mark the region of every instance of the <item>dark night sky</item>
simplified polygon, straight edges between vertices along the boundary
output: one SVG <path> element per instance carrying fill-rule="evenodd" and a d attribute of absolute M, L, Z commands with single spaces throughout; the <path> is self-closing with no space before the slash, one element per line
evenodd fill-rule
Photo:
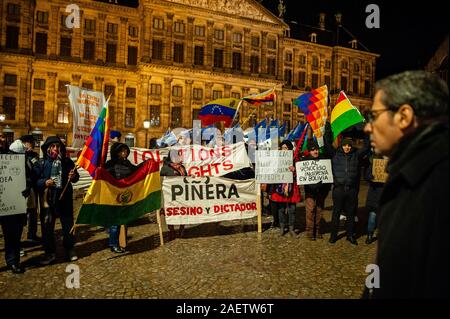
<path fill-rule="evenodd" d="M 334 25 L 334 14 L 339 11 L 343 14 L 342 24 L 363 44 L 371 51 L 382 55 L 377 61 L 377 79 L 409 69 L 423 68 L 448 33 L 448 11 L 446 1 L 427 0 L 416 4 L 412 1 L 396 0 L 374 0 L 370 1 L 360 0 L 312 0 L 308 1 L 296 0 L 284 0 L 286 7 L 285 20 L 294 20 L 304 24 L 313 25 L 318 25 L 318 14 L 324 11 L 327 15 L 327 29 Z M 365 25 L 366 17 L 370 14 L 365 12 L 365 8 L 369 3 L 377 4 L 380 9 L 380 29 L 368 29 Z M 262 4 L 273 12 L 277 13 L 278 0 L 263 0 Z"/>
<path fill-rule="evenodd" d="M 327 16 L 327 29 L 335 28 L 334 15 L 337 11 L 343 14 L 342 25 L 347 29 L 365 46 L 371 51 L 382 55 L 377 61 L 377 79 L 409 69 L 416 69 L 423 68 L 448 33 L 448 15 L 447 0 L 430 0 L 417 2 L 401 0 L 284 0 L 286 7 L 285 21 L 297 21 L 304 24 L 317 26 L 319 12 L 325 12 Z M 365 25 L 366 17 L 370 14 L 365 12 L 366 6 L 371 3 L 379 5 L 380 11 L 380 29 L 368 29 Z M 278 0 L 261 0 L 262 4 L 277 15 Z M 139 0 L 119 0 L 123 3 L 134 4 Z"/>

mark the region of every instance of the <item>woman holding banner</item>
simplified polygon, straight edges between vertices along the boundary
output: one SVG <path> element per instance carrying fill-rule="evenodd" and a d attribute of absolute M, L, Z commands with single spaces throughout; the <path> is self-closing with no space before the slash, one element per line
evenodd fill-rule
<path fill-rule="evenodd" d="M 284 230 L 287 223 L 289 227 L 289 234 L 292 238 L 296 236 L 294 229 L 295 219 L 296 203 L 300 202 L 301 197 L 299 189 L 296 183 L 295 170 L 295 163 L 288 168 L 294 173 L 293 183 L 289 183 L 275 184 L 270 188 L 270 198 L 274 205 L 276 205 L 276 210 L 278 211 L 280 224 L 280 235 L 284 236 L 285 233 Z M 280 145 L 280 150 L 293 150 L 293 146 L 292 142 L 288 140 L 284 140 Z"/>

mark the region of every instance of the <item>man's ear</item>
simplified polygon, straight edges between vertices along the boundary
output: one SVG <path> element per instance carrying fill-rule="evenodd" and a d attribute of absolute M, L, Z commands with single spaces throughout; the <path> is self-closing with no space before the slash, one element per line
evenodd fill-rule
<path fill-rule="evenodd" d="M 395 115 L 396 121 L 398 124 L 400 129 L 405 130 L 409 128 L 413 128 L 417 126 L 417 123 L 413 108 L 408 104 L 404 104 L 400 106 Z"/>

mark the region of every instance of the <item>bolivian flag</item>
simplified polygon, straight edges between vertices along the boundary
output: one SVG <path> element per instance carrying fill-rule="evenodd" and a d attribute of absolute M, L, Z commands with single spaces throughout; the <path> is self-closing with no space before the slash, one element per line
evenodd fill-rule
<path fill-rule="evenodd" d="M 360 113 L 358 109 L 353 106 L 350 101 L 347 97 L 343 90 L 341 91 L 338 99 L 336 102 L 336 104 L 331 113 L 331 126 L 333 134 L 333 140 L 335 140 L 340 133 L 346 129 L 356 124 L 364 121 L 363 117 Z"/>
<path fill-rule="evenodd" d="M 97 168 L 93 181 L 87 192 L 77 219 L 76 224 L 85 224 L 102 226 L 121 225 L 125 225 L 145 214 L 160 208 L 161 206 L 161 189 L 159 169 L 159 164 L 152 160 L 147 160 L 141 164 L 137 171 L 127 178 L 117 180 L 105 169 L 101 167 Z"/>

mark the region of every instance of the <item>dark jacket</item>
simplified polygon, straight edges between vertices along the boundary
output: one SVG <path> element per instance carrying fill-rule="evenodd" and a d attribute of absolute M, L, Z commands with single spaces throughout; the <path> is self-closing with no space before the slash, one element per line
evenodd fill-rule
<path fill-rule="evenodd" d="M 126 148 L 128 156 L 130 153 L 130 149 L 126 144 L 117 142 L 112 145 L 110 151 L 111 159 L 105 163 L 104 168 L 116 179 L 121 179 L 125 178 L 129 176 L 137 170 L 137 166 L 133 165 L 128 159 L 123 160 L 119 158 L 119 150 L 124 147 Z"/>
<path fill-rule="evenodd" d="M 51 143 L 60 143 L 60 150 L 62 170 L 62 189 L 57 189 L 53 186 L 49 187 L 54 196 L 52 196 L 53 200 L 48 202 L 50 205 L 55 204 L 55 199 L 59 197 L 68 180 L 69 173 L 75 166 L 74 162 L 70 158 L 66 157 L 66 148 L 57 136 L 51 136 L 46 139 L 45 143 L 41 146 L 44 156 L 43 160 L 39 161 L 34 167 L 34 172 L 38 175 L 37 184 L 39 191 L 42 194 L 46 188 L 45 183 L 51 176 L 51 169 L 54 160 L 47 155 L 47 150 Z M 70 205 L 68 208 L 74 207 L 72 198 L 73 190 L 71 183 L 76 183 L 79 179 L 79 174 L 75 170 L 75 174 L 71 181 L 68 185 L 60 204 L 64 207 L 66 205 Z"/>
<path fill-rule="evenodd" d="M 370 151 L 369 138 L 364 139 L 364 144 L 362 148 L 358 149 L 357 150 L 354 146 L 347 155 L 343 150 L 341 145 L 336 151 L 335 149 L 332 159 L 332 164 L 334 184 L 336 186 L 346 186 L 355 188 L 359 188 L 360 176 L 360 160 Z"/>
<path fill-rule="evenodd" d="M 417 130 L 411 136 L 403 138 L 391 156 L 387 169 L 389 176 L 382 194 L 379 207 L 379 233 L 377 262 L 380 272 L 380 288 L 374 290 L 373 296 L 377 298 L 448 298 L 449 262 L 448 254 L 449 248 L 448 236 L 449 226 L 449 136 L 448 123 L 431 125 Z"/>
<path fill-rule="evenodd" d="M 164 158 L 163 165 L 160 171 L 160 176 L 186 176 L 187 174 L 186 170 L 184 166 L 181 166 L 182 175 L 180 172 L 172 167 L 172 162 L 171 158 L 170 151 L 169 152 L 168 157 Z"/>
<path fill-rule="evenodd" d="M 374 177 L 372 173 L 373 159 L 382 159 L 382 156 L 378 155 L 371 154 L 368 158 L 369 164 L 366 171 L 365 179 L 369 182 L 369 186 L 367 194 L 366 203 L 366 208 L 371 212 L 376 212 L 378 207 L 378 206 L 385 183 L 377 182 L 373 181 Z"/>

